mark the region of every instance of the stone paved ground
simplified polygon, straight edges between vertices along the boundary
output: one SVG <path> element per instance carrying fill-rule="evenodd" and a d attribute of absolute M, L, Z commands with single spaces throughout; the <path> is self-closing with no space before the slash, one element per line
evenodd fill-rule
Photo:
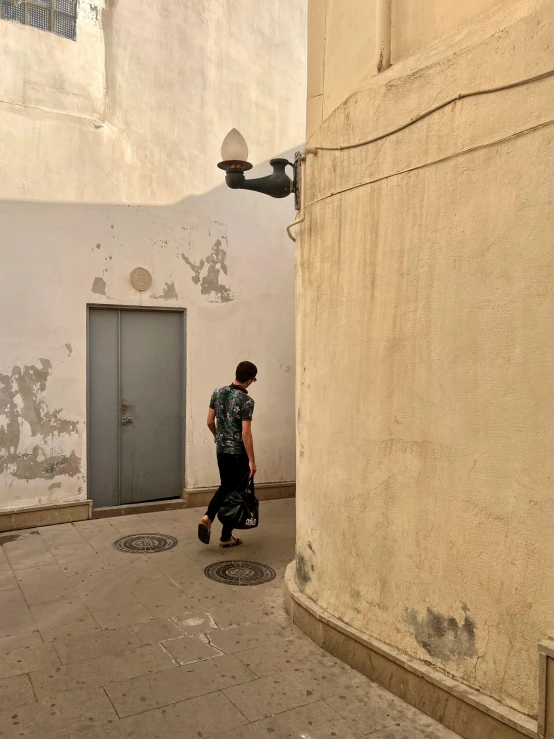
<path fill-rule="evenodd" d="M 111 738 L 257 739 L 261 737 L 317 739 L 365 737 L 389 739 L 456 736 L 321 650 L 290 623 L 283 606 L 283 575 L 294 554 L 294 501 L 262 503 L 260 530 L 245 534 L 246 546 L 231 552 L 201 545 L 196 539 L 197 510 L 183 510 L 83 522 L 0 535 L 0 737 L 15 739 L 22 737 L 93 739 Z M 206 564 L 238 556 L 268 564 L 277 571 L 277 579 L 266 585 L 242 588 L 213 583 L 202 574 Z M 171 551 L 149 555 L 119 553 L 111 543 L 125 533 L 163 532 L 179 538 L 178 546 Z"/>

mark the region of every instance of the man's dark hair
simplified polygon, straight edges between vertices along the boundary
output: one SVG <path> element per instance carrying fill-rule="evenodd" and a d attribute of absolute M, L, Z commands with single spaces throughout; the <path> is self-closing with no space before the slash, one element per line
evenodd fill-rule
<path fill-rule="evenodd" d="M 240 383 L 244 383 L 255 378 L 258 371 L 256 366 L 252 363 L 248 361 L 244 361 L 239 363 L 236 369 L 236 381 Z"/>

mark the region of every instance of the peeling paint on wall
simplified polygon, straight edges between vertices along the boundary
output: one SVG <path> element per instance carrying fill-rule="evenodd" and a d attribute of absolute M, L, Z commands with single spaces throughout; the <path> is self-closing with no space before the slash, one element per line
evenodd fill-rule
<path fill-rule="evenodd" d="M 6 472 L 19 479 L 29 480 L 39 478 L 51 479 L 58 475 L 76 476 L 80 471 L 81 461 L 73 449 L 69 454 L 64 453 L 67 443 L 59 444 L 60 437 L 77 434 L 78 422 L 62 418 L 60 409 L 50 409 L 44 397 L 47 381 L 51 373 L 51 362 L 46 359 L 40 359 L 41 366 L 14 366 L 10 375 L 0 373 L 0 472 Z"/>
<path fill-rule="evenodd" d="M 174 300 L 178 299 L 178 294 L 176 290 L 175 286 L 173 282 L 166 282 L 164 289 L 160 295 L 151 294 L 151 296 L 149 297 L 167 300 Z"/>
<path fill-rule="evenodd" d="M 443 661 L 460 660 L 467 658 L 476 657 L 478 653 L 475 644 L 475 623 L 469 615 L 469 608 L 463 603 L 462 608 L 465 615 L 462 623 L 458 623 L 457 619 L 452 616 L 445 616 L 428 607 L 425 614 L 420 619 L 414 609 L 405 609 L 404 619 L 412 628 L 416 641 L 430 656 Z"/>
<path fill-rule="evenodd" d="M 214 244 L 210 253 L 205 259 L 201 259 L 198 264 L 193 263 L 185 254 L 181 254 L 182 258 L 193 272 L 192 281 L 195 285 L 200 284 L 200 291 L 202 295 L 207 296 L 208 301 L 220 303 L 230 302 L 234 299 L 234 295 L 229 287 L 220 282 L 220 274 L 228 275 L 228 270 L 226 262 L 227 252 L 223 249 L 221 240 L 217 239 Z"/>
<path fill-rule="evenodd" d="M 96 277 L 91 288 L 91 292 L 101 295 L 106 295 L 106 283 L 104 279 L 100 277 Z"/>
<path fill-rule="evenodd" d="M 99 25 L 99 4 L 103 6 L 104 1 L 93 3 L 81 0 L 78 4 L 77 16 L 79 21 L 91 25 Z"/>
<path fill-rule="evenodd" d="M 196 285 L 200 283 L 201 277 L 201 273 L 205 265 L 205 262 L 202 258 L 198 265 L 195 265 L 185 254 L 181 254 L 182 259 L 183 259 L 193 272 L 192 282 Z"/>
<path fill-rule="evenodd" d="M 73 351 L 71 343 L 67 343 L 64 345 L 68 353 L 68 356 L 72 356 L 71 355 Z"/>

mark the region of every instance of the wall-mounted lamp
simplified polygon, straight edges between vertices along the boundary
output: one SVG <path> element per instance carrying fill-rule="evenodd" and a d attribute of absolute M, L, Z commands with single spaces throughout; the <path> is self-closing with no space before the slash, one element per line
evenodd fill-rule
<path fill-rule="evenodd" d="M 248 147 L 243 137 L 236 129 L 232 129 L 224 139 L 221 149 L 222 161 L 217 166 L 226 172 L 225 182 L 232 189 L 244 189 L 259 192 L 275 198 L 283 198 L 293 193 L 295 194 L 296 205 L 299 209 L 298 196 L 297 178 L 298 158 L 294 164 L 286 159 L 280 158 L 271 159 L 269 163 L 273 168 L 273 173 L 264 177 L 247 180 L 243 173 L 253 168 L 252 164 L 248 162 Z M 291 166 L 293 170 L 293 180 L 289 177 L 285 171 L 286 166 Z"/>

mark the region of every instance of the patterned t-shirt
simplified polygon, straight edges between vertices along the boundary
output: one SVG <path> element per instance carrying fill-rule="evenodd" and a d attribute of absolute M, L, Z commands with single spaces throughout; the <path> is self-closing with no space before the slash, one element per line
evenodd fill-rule
<path fill-rule="evenodd" d="M 216 436 L 216 444 L 217 452 L 232 454 L 245 454 L 245 449 L 242 439 L 242 420 L 252 420 L 254 408 L 254 400 L 248 395 L 247 391 L 236 386 L 232 385 L 215 390 L 212 395 L 210 403 L 210 408 L 215 410 L 217 431 Z"/>

